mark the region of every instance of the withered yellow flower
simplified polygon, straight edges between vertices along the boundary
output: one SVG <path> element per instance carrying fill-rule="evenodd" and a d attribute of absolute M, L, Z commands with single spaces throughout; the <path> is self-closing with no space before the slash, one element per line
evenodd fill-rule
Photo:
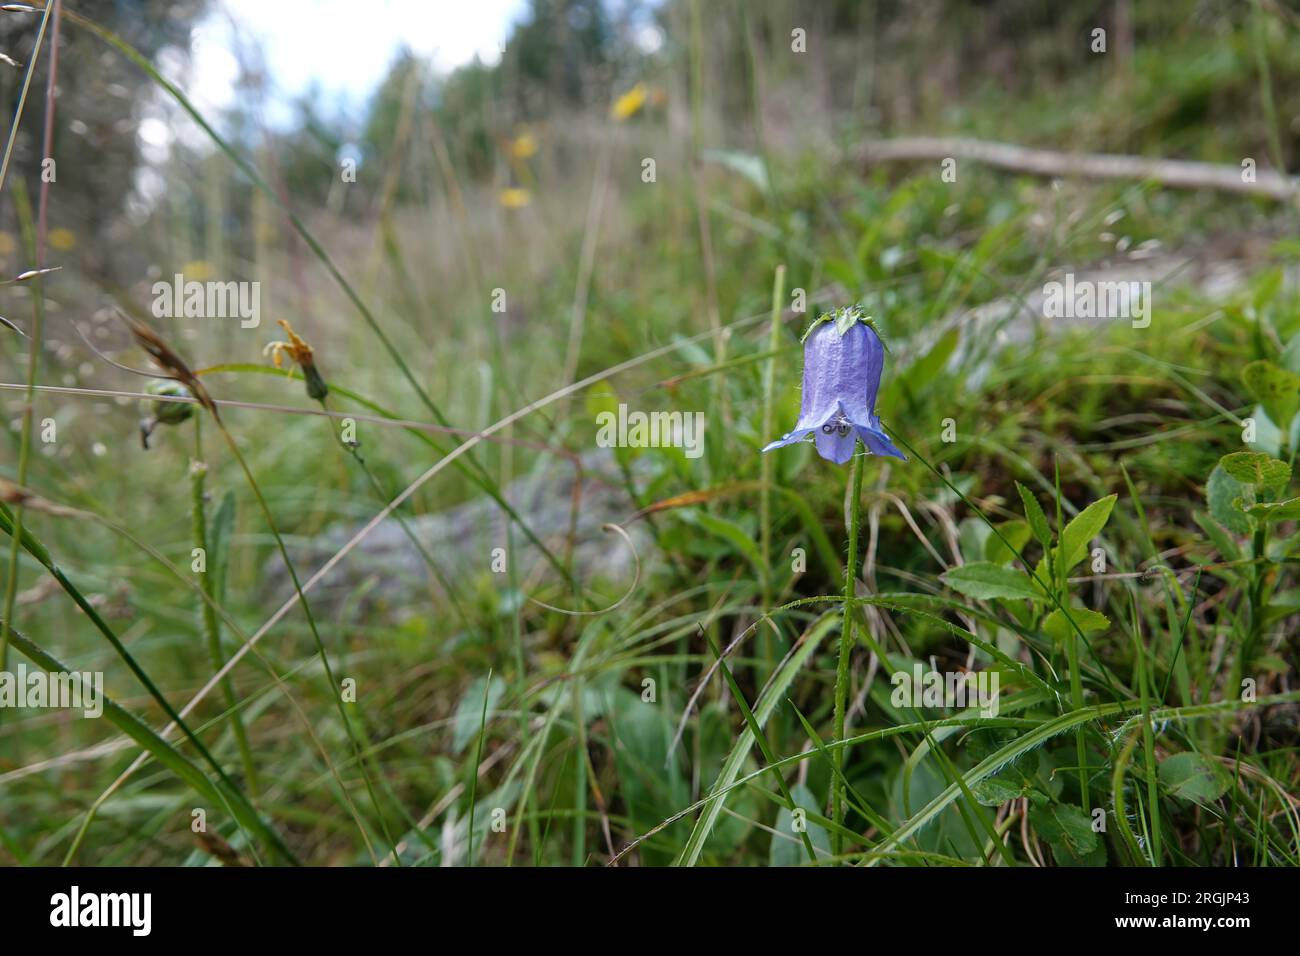
<path fill-rule="evenodd" d="M 269 343 L 264 349 L 264 354 L 270 354 L 276 368 L 282 368 L 283 355 L 287 354 L 299 367 L 303 374 L 309 397 L 319 401 L 323 400 L 328 393 L 328 388 L 314 364 L 314 351 L 301 336 L 296 333 L 287 320 L 281 319 L 276 322 L 283 328 L 288 337 L 288 342 L 277 341 Z"/>

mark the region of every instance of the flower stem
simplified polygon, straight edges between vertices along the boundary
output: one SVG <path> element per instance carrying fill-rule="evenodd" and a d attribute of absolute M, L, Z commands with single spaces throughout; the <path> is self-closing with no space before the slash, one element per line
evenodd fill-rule
<path fill-rule="evenodd" d="M 785 266 L 781 264 L 776 267 L 772 292 L 771 316 L 769 334 L 769 351 L 774 355 L 767 363 L 763 373 L 762 435 L 766 441 L 772 432 L 776 361 L 775 354 L 780 347 L 782 330 L 782 304 L 784 296 Z M 771 493 L 774 477 L 774 460 L 768 454 L 761 457 L 760 527 L 760 551 L 763 563 L 762 586 L 762 607 L 765 613 L 773 605 L 773 583 L 771 510 Z M 762 669 L 760 683 L 764 682 L 776 668 L 773 637 L 764 627 L 760 641 Z"/>
<path fill-rule="evenodd" d="M 851 494 L 849 506 L 848 539 L 848 555 L 844 575 L 844 605 L 834 697 L 834 739 L 839 742 L 845 739 L 845 714 L 849 681 L 849 665 L 853 644 L 852 601 L 856 597 L 857 559 L 861 492 L 863 477 L 862 455 L 854 455 L 850 480 Z M 834 854 L 841 855 L 843 842 L 841 829 L 844 817 L 844 778 L 842 772 L 846 747 L 838 747 L 834 755 L 837 773 L 833 782 L 833 820 L 836 825 L 834 837 Z"/>

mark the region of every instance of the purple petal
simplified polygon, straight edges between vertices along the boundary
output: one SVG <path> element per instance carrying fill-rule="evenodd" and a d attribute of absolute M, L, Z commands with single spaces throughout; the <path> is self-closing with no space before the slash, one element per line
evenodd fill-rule
<path fill-rule="evenodd" d="M 852 422 L 868 422 L 872 417 L 884 362 L 884 347 L 878 336 L 870 326 L 860 322 L 854 324 L 841 336 L 834 322 L 825 322 L 813 330 L 805 344 L 805 355 L 801 425 L 817 420 L 826 421 L 837 404 L 842 405 L 846 415 Z"/>
<path fill-rule="evenodd" d="M 806 428 L 797 428 L 779 439 L 770 443 L 761 450 L 765 452 L 778 448 L 784 447 L 804 440 L 814 429 L 810 427 Z"/>
<path fill-rule="evenodd" d="M 854 428 L 871 455 L 896 457 L 903 461 L 907 460 L 906 456 L 895 446 L 885 432 L 880 428 L 859 425 Z"/>
<path fill-rule="evenodd" d="M 815 434 L 815 443 L 820 456 L 837 464 L 843 464 L 850 460 L 854 452 L 858 438 L 853 430 L 849 429 L 846 434 L 841 434 L 839 428 L 833 428 L 829 433 L 819 429 Z"/>

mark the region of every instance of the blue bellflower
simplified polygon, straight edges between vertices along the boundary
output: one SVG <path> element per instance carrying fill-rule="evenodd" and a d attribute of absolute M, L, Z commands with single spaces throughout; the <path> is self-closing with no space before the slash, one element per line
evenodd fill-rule
<path fill-rule="evenodd" d="M 851 459 L 860 438 L 870 454 L 889 456 L 907 460 L 885 433 L 875 412 L 875 404 L 884 362 L 884 345 L 866 315 L 856 306 L 822 316 L 805 335 L 801 415 L 793 430 L 764 448 L 764 452 L 800 441 L 812 433 L 819 455 L 841 465 Z"/>

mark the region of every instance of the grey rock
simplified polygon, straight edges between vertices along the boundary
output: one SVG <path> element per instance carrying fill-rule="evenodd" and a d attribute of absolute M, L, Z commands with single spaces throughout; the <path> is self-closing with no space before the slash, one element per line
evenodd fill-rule
<path fill-rule="evenodd" d="M 415 537 L 457 595 L 471 596 L 483 577 L 504 595 L 510 588 L 510 574 L 493 572 L 493 549 L 506 547 L 507 516 L 498 503 L 482 493 L 472 501 L 431 515 L 403 516 L 407 529 L 392 515 L 376 526 L 307 594 L 314 610 L 366 620 L 401 618 L 445 605 L 445 590 L 410 537 Z M 620 594 L 632 580 L 637 562 L 622 535 L 601 528 L 606 523 L 623 524 L 636 512 L 610 449 L 597 449 L 578 456 L 581 472 L 570 459 L 545 458 L 532 472 L 511 482 L 503 496 L 560 561 L 564 560 L 572 527 L 572 572 L 579 583 L 605 582 L 599 593 Z M 348 542 L 365 523 L 338 525 L 311 539 L 289 544 L 299 579 L 305 581 Z M 561 581 L 559 573 L 517 526 L 512 529 L 516 584 L 529 594 L 543 581 Z M 270 560 L 264 573 L 270 590 L 284 600 L 294 593 L 279 557 Z M 643 521 L 627 526 L 643 570 L 652 556 L 653 542 Z M 563 606 L 567 589 L 556 590 L 552 602 Z"/>

